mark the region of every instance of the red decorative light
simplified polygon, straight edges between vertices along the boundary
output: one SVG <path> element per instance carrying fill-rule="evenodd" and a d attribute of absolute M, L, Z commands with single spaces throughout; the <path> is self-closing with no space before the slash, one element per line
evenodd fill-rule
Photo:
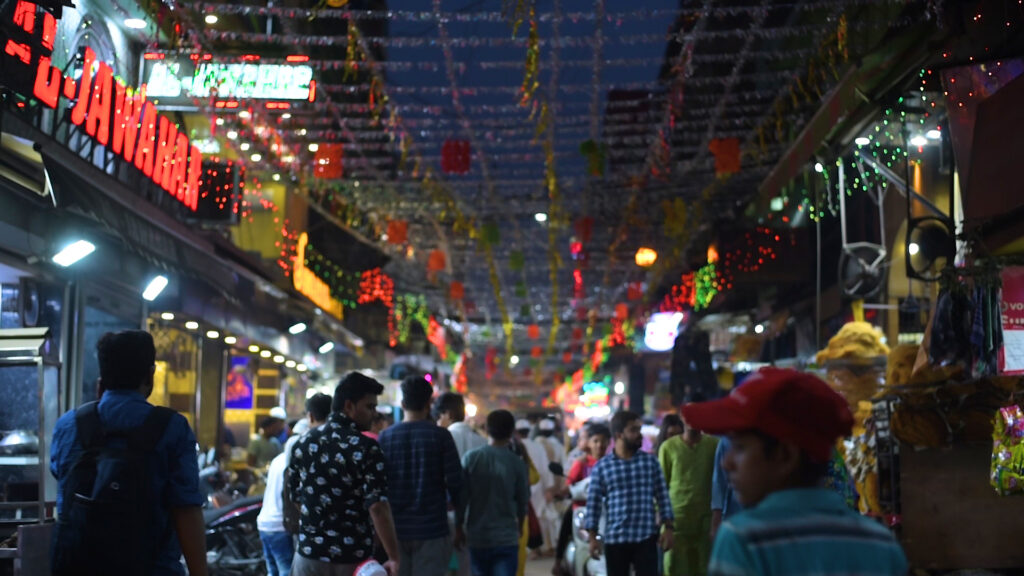
<path fill-rule="evenodd" d="M 465 295 L 465 290 L 463 282 L 453 281 L 449 287 L 449 295 L 452 300 L 458 301 L 463 300 Z"/>
<path fill-rule="evenodd" d="M 295 63 L 306 62 L 310 59 L 308 55 L 288 55 L 286 58 L 286 62 Z"/>
<path fill-rule="evenodd" d="M 339 143 L 326 143 L 320 145 L 315 153 L 314 162 L 314 177 L 322 179 L 338 179 L 343 177 L 343 145 Z"/>
<path fill-rule="evenodd" d="M 540 337 L 540 330 L 539 326 L 535 324 L 532 324 L 527 327 L 527 332 L 528 338 L 535 340 Z"/>
<path fill-rule="evenodd" d="M 406 243 L 408 239 L 408 222 L 403 220 L 393 220 L 388 223 L 387 230 L 388 244 L 399 245 Z"/>
<path fill-rule="evenodd" d="M 471 150 L 469 141 L 449 139 L 444 142 L 442 146 L 442 154 L 441 163 L 442 171 L 447 174 L 465 174 L 469 172 L 471 161 Z"/>
<path fill-rule="evenodd" d="M 165 60 L 165 54 L 161 53 L 148 52 L 143 55 L 144 60 Z"/>

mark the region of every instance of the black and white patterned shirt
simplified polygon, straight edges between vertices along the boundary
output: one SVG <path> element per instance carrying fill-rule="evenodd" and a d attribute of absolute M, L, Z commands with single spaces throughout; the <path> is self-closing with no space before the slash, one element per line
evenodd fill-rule
<path fill-rule="evenodd" d="M 335 413 L 330 416 L 326 424 L 309 432 L 296 443 L 292 450 L 288 488 L 292 498 L 300 507 L 300 529 L 297 552 L 306 558 L 337 564 L 359 564 L 372 555 L 374 534 L 369 513 L 370 506 L 385 500 L 388 489 L 384 456 L 377 442 L 361 434 L 354 422 L 343 414 Z"/>

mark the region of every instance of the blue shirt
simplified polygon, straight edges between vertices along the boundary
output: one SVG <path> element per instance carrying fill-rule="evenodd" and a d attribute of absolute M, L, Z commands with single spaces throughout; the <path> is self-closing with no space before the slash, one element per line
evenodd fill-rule
<path fill-rule="evenodd" d="M 464 510 L 462 506 L 463 474 L 457 449 L 450 433 L 432 421 L 401 422 L 384 430 L 378 437 L 384 456 L 389 487 L 388 496 L 399 541 L 437 539 L 448 534 L 447 501 L 456 503 L 456 519 L 461 526 Z"/>
<path fill-rule="evenodd" d="M 662 523 L 674 520 L 669 494 L 660 464 L 652 455 L 639 450 L 628 460 L 619 458 L 614 452 L 600 459 L 591 472 L 587 502 L 586 527 L 589 532 L 598 532 L 602 503 L 607 511 L 606 527 L 602 537 L 606 544 L 636 543 L 657 535 L 658 529 L 655 513 L 655 503 Z"/>
<path fill-rule="evenodd" d="M 770 494 L 757 506 L 735 515 L 722 523 L 714 545 L 708 572 L 709 576 L 737 576 L 770 575 L 802 576 L 835 574 L 884 576 L 907 574 L 908 565 L 902 550 L 890 532 L 878 522 L 851 511 L 840 496 L 828 489 L 810 488 L 786 490 Z"/>
<path fill-rule="evenodd" d="M 168 531 L 170 523 L 169 510 L 173 508 L 200 507 L 205 500 L 199 489 L 195 437 L 185 418 L 176 413 L 168 423 L 163 436 L 155 446 L 155 456 L 152 460 L 152 479 L 150 485 L 155 506 L 153 517 L 161 529 L 153 532 L 161 535 Z M 98 407 L 101 424 L 108 430 L 123 430 L 140 427 L 153 408 L 138 391 L 111 390 L 104 393 Z M 82 446 L 78 443 L 74 409 L 61 416 L 55 425 L 51 449 L 51 472 L 58 481 L 57 508 L 59 516 L 64 514 L 62 495 L 67 474 L 82 452 Z M 170 528 L 170 535 L 157 560 L 155 575 L 180 575 L 185 573 L 180 561 L 181 551 L 176 532 Z"/>
<path fill-rule="evenodd" d="M 726 437 L 721 437 L 716 449 L 712 483 L 711 510 L 721 510 L 723 520 L 743 510 L 743 506 L 739 503 L 729 482 L 728 476 L 723 467 L 724 454 L 730 449 L 730 440 Z"/>

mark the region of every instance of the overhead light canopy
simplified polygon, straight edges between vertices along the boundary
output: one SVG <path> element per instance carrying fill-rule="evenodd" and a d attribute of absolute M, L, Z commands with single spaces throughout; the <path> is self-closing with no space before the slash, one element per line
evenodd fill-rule
<path fill-rule="evenodd" d="M 295 335 L 299 334 L 303 332 L 307 329 L 307 325 L 303 322 L 299 322 L 288 328 L 289 333 Z"/>
<path fill-rule="evenodd" d="M 185 323 L 185 325 L 186 329 L 191 330 L 197 330 L 199 327 L 199 323 L 195 321 L 189 321 Z"/>
<path fill-rule="evenodd" d="M 205 17 L 205 22 L 208 24 L 215 24 L 219 21 L 219 17 L 215 14 L 207 14 Z"/>
<path fill-rule="evenodd" d="M 53 262 L 63 267 L 68 267 L 89 255 L 95 251 L 95 245 L 85 240 L 79 240 L 70 244 L 58 252 L 53 258 Z"/>
<path fill-rule="evenodd" d="M 326 354 L 332 351 L 335 347 L 334 342 L 329 341 L 320 346 L 318 350 L 320 354 Z"/>
<path fill-rule="evenodd" d="M 143 292 L 142 297 L 147 301 L 153 301 L 161 294 L 168 284 L 168 280 L 166 276 L 162 275 L 158 275 L 151 280 Z"/>
<path fill-rule="evenodd" d="M 174 320 L 175 316 L 173 313 L 169 312 L 165 312 L 161 314 L 161 319 L 162 319 L 166 321 L 170 321 Z"/>
<path fill-rule="evenodd" d="M 145 20 L 136 18 L 129 18 L 124 21 L 125 26 L 130 29 L 143 29 L 147 27 L 147 23 Z"/>

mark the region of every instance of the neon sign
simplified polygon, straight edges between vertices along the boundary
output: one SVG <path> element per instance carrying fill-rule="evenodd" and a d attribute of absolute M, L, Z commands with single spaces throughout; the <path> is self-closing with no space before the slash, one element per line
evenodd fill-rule
<path fill-rule="evenodd" d="M 293 267 L 293 284 L 295 289 L 304 295 L 326 312 L 340 320 L 343 320 L 343 304 L 338 300 L 332 297 L 330 293 L 330 287 L 321 279 L 314 274 L 305 264 L 305 255 L 308 242 L 308 234 L 304 232 L 298 237 L 297 252 Z"/>
<path fill-rule="evenodd" d="M 149 68 L 147 78 L 148 93 L 151 98 L 205 98 L 213 96 L 219 99 L 233 100 L 252 99 L 281 100 L 312 100 L 313 70 L 308 64 L 263 64 L 254 62 L 224 63 L 203 61 L 198 63 L 160 59 L 148 62 Z"/>
<path fill-rule="evenodd" d="M 147 101 L 146 90 L 134 91 L 114 76 L 112 68 L 106 62 L 97 62 L 96 53 L 90 48 L 85 48 L 83 65 L 79 73 L 66 76 L 52 64 L 51 58 L 57 26 L 56 19 L 48 12 L 39 13 L 36 4 L 22 0 L 18 0 L 14 13 L 13 24 L 39 42 L 37 47 L 8 38 L 3 52 L 30 70 L 36 61 L 32 95 L 45 106 L 56 110 L 62 97 L 72 103 L 69 120 L 76 126 L 84 127 L 85 133 L 96 142 L 131 163 L 147 177 L 192 211 L 197 209 L 202 168 L 202 153 L 166 116 L 158 114 L 154 105 Z M 36 34 L 37 26 L 41 28 L 41 34 Z"/>

